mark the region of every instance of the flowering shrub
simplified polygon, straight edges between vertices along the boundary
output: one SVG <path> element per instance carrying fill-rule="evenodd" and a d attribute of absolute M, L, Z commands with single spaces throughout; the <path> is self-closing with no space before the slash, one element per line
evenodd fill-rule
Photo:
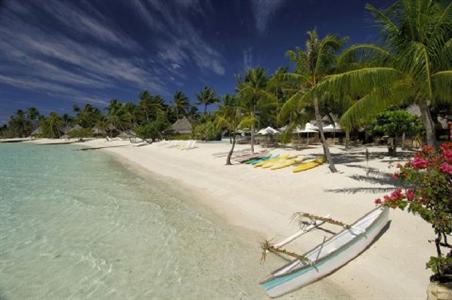
<path fill-rule="evenodd" d="M 433 279 L 439 279 L 448 281 L 452 280 L 452 247 L 447 240 L 447 235 L 450 235 L 452 231 L 452 141 L 441 145 L 440 149 L 436 150 L 430 146 L 424 146 L 421 151 L 415 154 L 414 158 L 403 165 L 398 164 L 398 170 L 393 176 L 401 181 L 405 188 L 399 188 L 390 194 L 383 197 L 383 199 L 376 199 L 375 204 L 405 210 L 421 217 L 426 221 L 431 224 L 436 235 L 435 242 L 437 253 L 437 257 L 431 257 L 427 265 L 434 273 Z M 443 254 L 443 249 L 447 249 L 445 254 Z"/>

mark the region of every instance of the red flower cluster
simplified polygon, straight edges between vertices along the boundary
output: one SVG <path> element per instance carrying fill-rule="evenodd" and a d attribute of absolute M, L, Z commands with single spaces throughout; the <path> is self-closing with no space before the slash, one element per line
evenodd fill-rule
<path fill-rule="evenodd" d="M 452 142 L 448 142 L 450 143 L 445 143 L 441 145 L 441 150 L 443 158 L 447 163 L 452 163 Z"/>
<path fill-rule="evenodd" d="M 391 195 L 385 195 L 383 198 L 383 202 L 381 199 L 377 199 L 374 201 L 376 205 L 384 204 L 386 203 L 393 202 L 407 198 L 407 200 L 410 196 L 411 202 L 414 198 L 414 193 L 412 190 L 408 190 L 405 195 L 400 188 L 397 188 L 397 189 L 390 194 Z"/>
<path fill-rule="evenodd" d="M 416 155 L 412 161 L 410 162 L 412 167 L 415 169 L 424 169 L 428 167 L 428 160 L 424 159 L 421 155 L 416 154 Z"/>
<path fill-rule="evenodd" d="M 452 165 L 446 162 L 443 162 L 440 166 L 439 168 L 442 173 L 443 171 L 443 173 L 452 175 Z"/>

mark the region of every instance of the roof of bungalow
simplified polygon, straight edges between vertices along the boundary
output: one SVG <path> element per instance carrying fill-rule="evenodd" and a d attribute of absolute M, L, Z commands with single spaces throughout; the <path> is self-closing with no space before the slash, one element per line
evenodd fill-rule
<path fill-rule="evenodd" d="M 43 132 L 41 126 L 38 127 L 34 130 L 32 131 L 31 136 L 38 135 L 42 134 Z"/>
<path fill-rule="evenodd" d="M 170 129 L 176 133 L 191 133 L 192 131 L 192 125 L 190 121 L 184 116 L 183 118 L 179 119 L 174 123 L 171 125 Z"/>

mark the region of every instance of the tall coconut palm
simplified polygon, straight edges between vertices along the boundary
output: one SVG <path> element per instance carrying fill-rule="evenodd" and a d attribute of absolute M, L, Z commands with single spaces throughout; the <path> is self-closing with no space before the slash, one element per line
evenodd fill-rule
<path fill-rule="evenodd" d="M 314 108 L 315 118 L 319 131 L 324 154 L 329 164 L 329 167 L 332 172 L 337 172 L 324 135 L 320 109 L 320 101 L 328 99 L 328 94 L 324 93 L 316 92 L 317 86 L 336 70 L 337 51 L 341 48 L 344 40 L 332 35 L 328 35 L 321 39 L 318 37 L 317 32 L 314 30 L 307 32 L 308 38 L 306 42 L 306 49 L 304 50 L 298 48 L 294 51 L 288 51 L 288 56 L 297 63 L 295 72 L 287 74 L 287 77 L 296 81 L 294 93 L 283 106 L 281 110 L 281 117 L 283 118 L 295 110 L 299 111 L 311 104 Z"/>
<path fill-rule="evenodd" d="M 124 131 L 127 127 L 128 120 L 127 119 L 124 112 L 123 108 L 123 104 L 119 101 L 115 99 L 112 99 L 107 107 L 107 119 L 110 124 L 115 128 L 119 130 Z"/>
<path fill-rule="evenodd" d="M 250 121 L 251 131 L 251 151 L 254 152 L 255 136 L 255 129 L 259 116 L 277 102 L 276 96 L 267 90 L 268 88 L 268 81 L 269 79 L 264 68 L 260 67 L 255 68 L 247 71 L 243 80 L 239 80 L 237 89 L 241 104 Z"/>
<path fill-rule="evenodd" d="M 436 139 L 434 126 L 430 110 L 435 105 L 452 102 L 452 9 L 450 3 L 444 8 L 439 1 L 425 0 L 399 0 L 386 10 L 380 10 L 368 4 L 366 8 L 374 15 L 376 22 L 380 25 L 385 44 L 383 48 L 373 45 L 357 45 L 350 48 L 342 54 L 341 59 L 347 63 L 363 56 L 370 58 L 379 57 L 378 62 L 350 71 L 331 76 L 318 87 L 318 92 L 327 91 L 335 95 L 339 98 L 343 96 L 362 97 L 341 117 L 341 123 L 346 126 L 359 125 L 375 117 L 375 115 L 393 105 L 410 104 L 417 104 L 420 109 L 426 133 L 426 140 L 429 145 L 436 145 Z"/>
<path fill-rule="evenodd" d="M 57 113 L 53 112 L 52 111 L 46 119 L 46 122 L 48 127 L 48 131 L 47 135 L 52 138 L 59 138 L 61 134 L 64 124 L 62 119 Z"/>
<path fill-rule="evenodd" d="M 179 91 L 178 90 L 175 94 L 173 99 L 175 108 L 176 110 L 176 115 L 178 119 L 182 116 L 184 116 L 186 113 L 189 107 L 189 103 L 188 98 L 183 92 Z"/>
<path fill-rule="evenodd" d="M 198 100 L 196 104 L 199 105 L 203 105 L 204 107 L 203 113 L 206 115 L 208 105 L 214 104 L 219 102 L 219 99 L 218 99 L 214 90 L 207 86 L 204 86 L 202 90 L 197 94 L 197 98 Z"/>
<path fill-rule="evenodd" d="M 140 93 L 138 107 L 139 113 L 143 118 L 145 123 L 146 122 L 147 123 L 156 118 L 158 113 L 163 109 L 164 104 L 164 100 L 159 96 L 155 96 L 151 95 L 148 91 L 144 91 Z"/>

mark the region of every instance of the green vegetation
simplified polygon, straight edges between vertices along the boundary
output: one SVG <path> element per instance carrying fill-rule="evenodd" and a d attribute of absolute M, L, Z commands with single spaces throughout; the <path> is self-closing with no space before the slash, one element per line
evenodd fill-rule
<path fill-rule="evenodd" d="M 404 148 L 406 136 L 414 137 L 419 135 L 423 129 L 423 124 L 417 117 L 404 110 L 396 110 L 392 111 L 388 111 L 378 114 L 375 119 L 370 125 L 370 132 L 375 136 L 387 136 L 392 138 L 392 143 L 388 144 L 390 154 L 393 155 L 396 153 L 396 148 L 399 140 L 401 137 L 401 146 Z"/>
<path fill-rule="evenodd" d="M 436 114 L 440 109 L 450 111 L 452 100 L 452 5 L 440 1 L 418 0 L 399 0 L 386 9 L 378 9 L 370 5 L 365 6 L 381 30 L 382 45 L 361 44 L 343 48 L 346 39 L 330 33 L 320 38 L 315 29 L 308 32 L 304 47 L 287 51 L 289 67 L 280 67 L 272 74 L 261 67 L 250 68 L 236 78 L 235 94 L 221 97 L 210 87 L 204 86 L 196 96 L 196 101 L 192 101 L 181 91 L 176 91 L 172 99 L 168 100 L 143 90 L 135 101 L 125 102 L 113 98 L 104 110 L 89 104 L 73 107 L 73 116 L 67 115 L 60 116 L 53 112 L 46 115 L 40 114 L 37 109 L 32 107 L 27 110 L 18 110 L 0 130 L 1 137 L 26 137 L 30 135 L 57 138 L 65 135 L 74 136 L 114 136 L 122 132 L 135 132 L 139 137 L 153 141 L 163 138 L 195 138 L 208 141 L 219 138 L 222 132 L 228 132 L 233 145 L 239 128 L 251 134 L 251 150 L 254 151 L 256 129 L 270 126 L 287 128 L 279 140 L 288 142 L 291 138 L 293 129 L 304 126 L 309 120 L 315 120 L 323 150 L 332 172 L 336 171 L 324 132 L 323 123 L 339 123 L 345 131 L 346 147 L 352 131 L 367 128 L 373 136 L 386 135 L 395 138 L 420 135 L 420 126 L 416 118 L 401 111 L 414 104 L 419 107 L 426 143 L 436 145 L 435 126 Z M 184 117 L 191 121 L 193 131 L 191 135 L 186 132 L 173 132 L 172 136 L 168 135 L 170 125 Z M 219 107 L 215 112 L 207 109 L 217 103 Z M 200 105 L 202 112 L 201 116 L 196 105 Z"/>

